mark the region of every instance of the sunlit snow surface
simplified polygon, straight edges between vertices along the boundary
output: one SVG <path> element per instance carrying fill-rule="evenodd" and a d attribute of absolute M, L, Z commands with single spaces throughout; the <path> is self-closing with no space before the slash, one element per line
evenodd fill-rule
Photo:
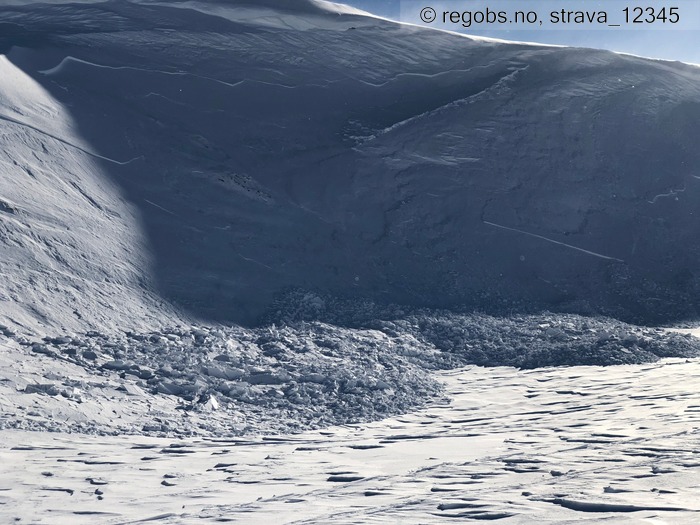
<path fill-rule="evenodd" d="M 350 425 L 301 434 L 249 439 L 163 439 L 140 437 L 103 437 L 11 431 L 0 432 L 0 521 L 55 524 L 132 523 L 149 520 L 155 523 L 216 523 L 224 521 L 251 524 L 288 523 L 310 524 L 429 523 L 498 519 L 500 523 L 538 523 L 692 524 L 700 518 L 697 495 L 700 406 L 700 361 L 666 361 L 658 364 L 611 367 L 580 367 L 519 371 L 508 368 L 471 368 L 440 374 L 449 399 L 412 414 L 365 425 Z"/>

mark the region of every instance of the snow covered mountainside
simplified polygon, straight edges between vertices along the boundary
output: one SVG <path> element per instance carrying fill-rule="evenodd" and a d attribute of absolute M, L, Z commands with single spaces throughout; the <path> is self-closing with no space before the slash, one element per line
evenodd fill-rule
<path fill-rule="evenodd" d="M 698 523 L 697 491 L 700 349 L 699 333 L 650 326 L 698 317 L 700 68 L 597 51 L 484 41 L 394 23 L 320 0 L 0 1 L 0 522 L 75 523 L 452 523 L 455 518 L 530 523 Z"/>
<path fill-rule="evenodd" d="M 231 323 L 256 323 L 278 294 L 290 289 L 418 307 L 474 307 L 494 313 L 544 308 L 587 313 L 597 312 L 648 323 L 696 316 L 700 306 L 698 201 L 700 197 L 700 69 L 688 65 L 647 60 L 600 51 L 489 42 L 392 23 L 318 1 L 113 1 L 98 3 L 3 4 L 0 10 L 0 251 L 0 323 L 21 331 L 59 332 L 109 326 L 145 330 L 182 318 Z"/>

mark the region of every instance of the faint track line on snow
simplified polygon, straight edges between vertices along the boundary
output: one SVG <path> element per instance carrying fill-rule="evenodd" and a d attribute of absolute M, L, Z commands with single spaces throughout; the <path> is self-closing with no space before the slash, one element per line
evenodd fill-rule
<path fill-rule="evenodd" d="M 589 255 L 608 260 L 624 263 L 625 261 L 621 259 L 601 254 L 575 246 L 551 239 L 543 236 L 518 229 L 494 223 L 486 220 L 482 220 L 483 223 L 494 227 L 523 234 L 572 249 Z"/>
<path fill-rule="evenodd" d="M 147 199 L 144 199 L 145 202 L 165 212 L 174 216 L 177 216 L 177 214 L 153 202 Z"/>
<path fill-rule="evenodd" d="M 69 56 L 63 59 L 60 63 L 52 68 L 39 71 L 39 73 L 46 76 L 50 76 L 60 72 L 66 63 L 72 62 L 97 68 L 115 70 L 128 70 L 175 76 L 195 78 L 212 82 L 235 88 L 247 83 L 259 84 L 278 87 L 286 89 L 295 89 L 302 86 L 296 85 L 290 85 L 279 83 L 245 78 L 235 82 L 229 82 L 216 78 L 183 71 L 169 71 L 131 66 L 112 66 L 95 63 Z M 326 87 L 321 84 L 316 87 Z"/>
<path fill-rule="evenodd" d="M 67 56 L 55 67 L 38 72 L 44 75 L 49 76 L 60 72 L 65 65 L 70 62 L 74 62 L 80 64 L 102 69 L 119 70 L 129 70 L 176 76 L 189 76 L 209 80 L 226 85 L 230 87 L 235 87 L 244 82 L 244 79 L 235 83 L 231 83 L 213 78 L 180 71 L 168 71 L 146 68 L 141 68 L 133 66 L 112 66 L 95 63 L 69 56 Z"/>
<path fill-rule="evenodd" d="M 346 78 L 347 78 L 365 85 L 372 87 L 380 88 L 403 78 L 426 78 L 430 79 L 437 78 L 454 74 L 469 73 L 477 69 L 486 69 L 490 67 L 490 64 L 485 64 L 481 65 L 477 65 L 473 67 L 464 69 L 453 69 L 444 71 L 440 71 L 436 73 L 426 73 L 410 72 L 400 73 L 395 75 L 383 82 L 377 83 L 354 77 L 346 73 Z"/>
<path fill-rule="evenodd" d="M 664 198 L 677 198 L 677 195 L 686 191 L 686 186 L 680 189 L 672 189 L 668 192 L 659 194 L 655 196 L 650 200 L 646 201 L 651 204 L 655 204 L 657 200 Z"/>
<path fill-rule="evenodd" d="M 250 262 L 261 266 L 266 268 L 270 270 L 274 270 L 272 267 L 254 259 L 247 257 L 243 256 L 242 254 L 238 253 L 237 255 L 242 259 L 248 262 Z"/>
<path fill-rule="evenodd" d="M 70 147 L 80 151 L 92 157 L 97 158 L 119 165 L 126 165 L 143 158 L 143 155 L 134 158 L 127 161 L 119 161 L 98 154 L 90 151 L 69 141 L 56 136 L 37 127 L 5 115 L 0 114 L 0 120 L 12 123 L 30 129 Z"/>

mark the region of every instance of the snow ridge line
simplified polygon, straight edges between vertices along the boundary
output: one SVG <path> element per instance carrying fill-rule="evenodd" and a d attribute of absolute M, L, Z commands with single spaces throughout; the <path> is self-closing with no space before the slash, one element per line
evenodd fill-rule
<path fill-rule="evenodd" d="M 49 69 L 38 71 L 41 75 L 50 76 L 59 73 L 67 63 L 72 62 L 103 69 L 118 70 L 128 70 L 167 75 L 196 78 L 224 85 L 233 88 L 238 87 L 246 83 L 252 83 L 278 87 L 286 89 L 295 89 L 303 86 L 285 84 L 252 79 L 245 79 L 235 82 L 229 82 L 212 77 L 181 71 L 167 71 L 156 69 L 146 68 L 142 68 L 131 66 L 111 66 L 87 61 L 70 56 L 67 56 L 57 65 Z M 325 87 L 324 85 L 319 85 L 313 84 L 310 86 Z"/>
<path fill-rule="evenodd" d="M 543 236 L 518 229 L 498 224 L 484 220 L 482 220 L 483 223 L 494 227 L 519 233 L 540 239 L 555 244 L 559 245 L 597 257 L 622 263 L 626 262 L 621 259 L 601 254 L 575 246 L 551 239 Z"/>
<path fill-rule="evenodd" d="M 496 81 L 491 85 L 478 92 L 468 96 L 451 101 L 438 107 L 410 117 L 378 131 L 369 137 L 365 137 L 365 141 L 369 142 L 377 137 L 391 132 L 408 124 L 419 120 L 427 116 L 436 114 L 441 111 L 456 107 L 462 104 L 470 104 L 494 90 L 499 88 L 514 80 L 517 75 L 521 72 L 527 70 L 529 66 L 525 65 L 524 67 L 516 68 L 512 70 Z"/>

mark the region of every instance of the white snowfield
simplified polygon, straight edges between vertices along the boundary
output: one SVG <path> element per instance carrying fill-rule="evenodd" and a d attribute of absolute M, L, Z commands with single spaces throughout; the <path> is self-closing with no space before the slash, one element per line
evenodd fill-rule
<path fill-rule="evenodd" d="M 651 365 L 555 368 L 521 371 L 510 368 L 471 368 L 440 374 L 449 399 L 408 415 L 364 425 L 349 425 L 293 435 L 262 438 L 170 439 L 131 436 L 113 437 L 3 431 L 0 446 L 0 522 L 43 524 L 206 523 L 287 524 L 439 524 L 491 520 L 501 523 L 540 524 L 544 523 L 695 524 L 700 518 L 700 506 L 697 497 L 700 395 L 692 386 L 700 380 L 700 362 L 671 360 Z M 102 410 L 122 416 L 124 404 L 117 398 Z"/>
<path fill-rule="evenodd" d="M 371 25 L 376 18 L 368 13 L 343 4 L 335 3 L 323 0 L 287 1 L 272 0 L 229 2 L 213 2 L 190 0 L 171 2 L 160 2 L 152 0 L 145 0 L 150 4 L 195 10 L 207 14 L 212 14 L 235 22 L 270 28 L 302 30 L 311 30 L 328 29 L 333 30 L 346 29 L 360 25 Z M 354 18 L 348 21 L 336 18 L 343 15 L 362 15 L 365 20 Z M 324 15 L 337 15 L 334 17 L 322 16 Z"/>
<path fill-rule="evenodd" d="M 699 338 L 648 326 L 700 317 L 700 206 L 700 69 L 600 51 L 496 42 L 402 25 L 322 0 L 0 1 L 0 523 L 92 524 L 157 523 L 445 523 L 488 519 L 504 523 L 698 523 Z"/>

